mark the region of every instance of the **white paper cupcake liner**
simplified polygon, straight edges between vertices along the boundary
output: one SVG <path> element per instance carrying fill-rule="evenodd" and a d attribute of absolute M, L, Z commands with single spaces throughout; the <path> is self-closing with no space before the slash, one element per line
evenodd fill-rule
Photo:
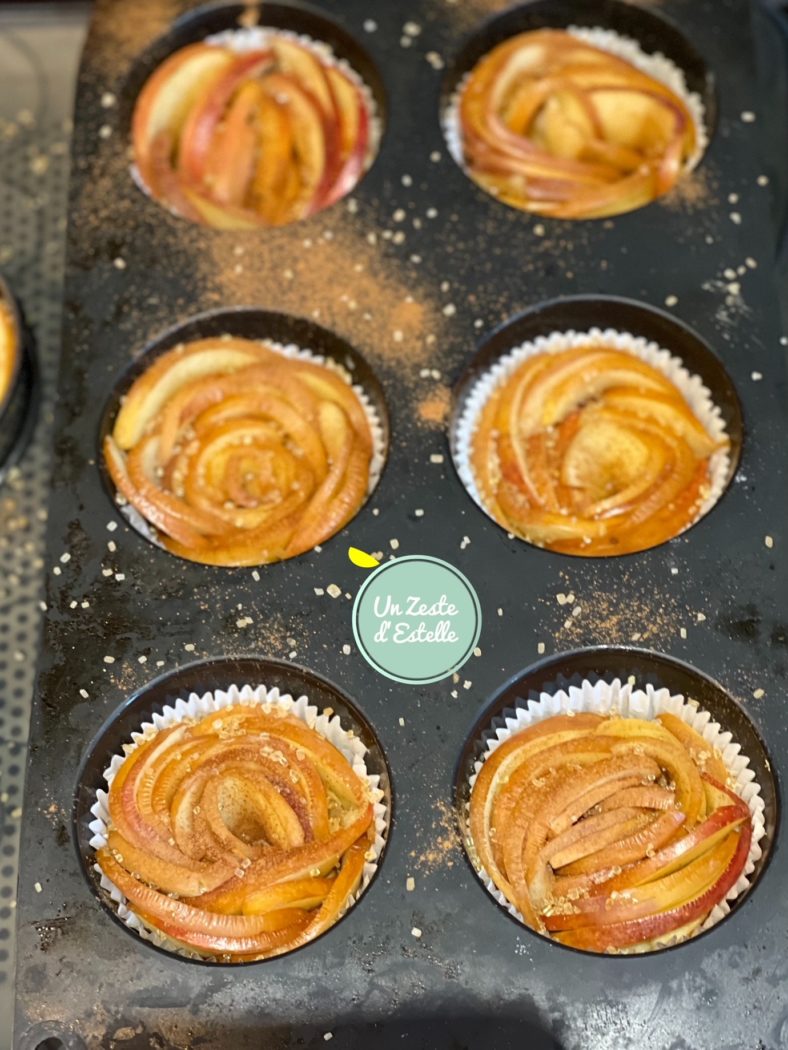
<path fill-rule="evenodd" d="M 90 811 L 94 818 L 88 825 L 92 835 L 89 845 L 96 850 L 106 846 L 110 822 L 108 792 L 117 773 L 129 753 L 156 733 L 184 720 L 197 720 L 211 713 L 237 705 L 249 707 L 259 706 L 265 710 L 276 708 L 296 717 L 336 747 L 350 764 L 353 770 L 367 786 L 369 799 L 373 804 L 375 839 L 371 847 L 374 857 L 365 863 L 361 884 L 341 911 L 340 918 L 363 894 L 377 869 L 388 832 L 389 814 L 384 793 L 380 787 L 380 776 L 369 772 L 365 760 L 368 748 L 352 731 L 343 728 L 339 716 L 323 713 L 303 695 L 295 699 L 289 694 L 282 694 L 275 688 L 230 685 L 227 689 L 202 694 L 190 693 L 187 699 L 178 699 L 173 706 L 167 705 L 149 721 L 141 724 L 139 731 L 131 734 L 131 739 L 123 748 L 123 753 L 114 755 L 103 775 L 108 790 L 97 789 L 95 802 Z M 123 894 L 95 864 L 94 869 L 98 876 L 101 888 L 107 892 L 115 904 L 119 918 L 140 937 L 181 956 L 199 959 L 209 958 L 201 953 L 190 950 L 141 920 L 130 908 Z"/>
<path fill-rule="evenodd" d="M 525 359 L 539 353 L 558 353 L 584 345 L 603 346 L 630 353 L 658 370 L 676 386 L 699 421 L 716 442 L 726 438 L 726 429 L 720 408 L 714 402 L 711 393 L 699 376 L 691 374 L 680 359 L 652 341 L 619 330 L 594 328 L 582 332 L 569 330 L 538 337 L 515 348 L 502 357 L 480 377 L 466 395 L 456 429 L 454 443 L 455 462 L 460 478 L 476 504 L 493 518 L 479 491 L 471 464 L 472 440 L 483 408 L 498 386 L 506 381 Z M 723 494 L 730 476 L 730 456 L 727 447 L 713 453 L 709 460 L 709 491 L 692 521 L 681 531 L 685 531 L 707 514 Z"/>
<path fill-rule="evenodd" d="M 708 145 L 708 134 L 705 109 L 701 95 L 689 90 L 683 70 L 661 52 L 647 53 L 636 40 L 600 27 L 568 26 L 565 31 L 588 44 L 610 53 L 630 63 L 642 72 L 667 86 L 685 103 L 695 123 L 697 140 L 695 149 L 685 163 L 685 172 L 691 172 L 700 161 Z M 464 159 L 462 144 L 462 135 L 459 118 L 459 100 L 472 70 L 461 79 L 445 110 L 442 123 L 447 144 L 452 157 L 463 169 L 467 169 Z"/>
<path fill-rule="evenodd" d="M 533 724 L 553 716 L 570 712 L 586 712 L 652 720 L 664 712 L 675 715 L 700 734 L 707 743 L 717 749 L 728 772 L 728 785 L 748 806 L 752 820 L 752 837 L 749 853 L 742 874 L 721 903 L 715 906 L 697 932 L 705 931 L 729 914 L 733 902 L 750 887 L 752 873 L 763 852 L 760 844 L 765 835 L 765 804 L 748 757 L 741 753 L 741 746 L 733 740 L 732 734 L 713 721 L 710 713 L 680 694 L 671 694 L 667 688 L 656 689 L 649 683 L 642 689 L 616 679 L 609 683 L 601 681 L 594 684 L 584 679 L 581 685 L 551 693 L 541 693 L 538 700 L 531 700 L 511 713 L 487 743 L 483 757 L 476 761 L 469 785 L 473 787 L 484 762 L 504 741 Z M 467 853 L 489 894 L 521 923 L 524 918 L 494 884 L 481 865 L 466 826 L 464 837 Z M 681 942 L 681 938 L 669 934 L 657 940 L 660 948 Z M 651 949 L 635 945 L 616 954 L 638 954 Z"/>
<path fill-rule="evenodd" d="M 350 63 L 336 55 L 330 45 L 306 35 L 271 27 L 254 26 L 232 28 L 205 37 L 204 43 L 226 47 L 239 53 L 263 49 L 267 46 L 272 36 L 285 37 L 315 52 L 321 61 L 335 66 L 351 80 L 361 93 L 369 115 L 369 140 L 362 175 L 368 170 L 377 154 L 382 133 L 382 125 L 375 97 L 368 85 Z M 150 194 L 136 164 L 132 163 L 129 168 L 133 179 L 142 192 Z M 175 214 L 179 213 L 163 202 L 159 202 Z"/>
<path fill-rule="evenodd" d="M 295 344 L 284 344 L 268 339 L 253 340 L 259 342 L 288 358 L 305 360 L 325 367 L 339 375 L 352 389 L 362 406 L 368 421 L 372 438 L 373 448 L 369 469 L 369 479 L 366 495 L 366 499 L 374 492 L 380 479 L 386 457 L 386 445 L 384 428 L 378 410 L 361 384 L 354 382 L 352 373 L 344 366 L 334 359 Z M 116 492 L 115 502 L 121 512 L 134 529 L 155 545 L 164 548 L 157 533 L 145 518 Z M 231 338 L 229 334 L 224 338 Z"/>

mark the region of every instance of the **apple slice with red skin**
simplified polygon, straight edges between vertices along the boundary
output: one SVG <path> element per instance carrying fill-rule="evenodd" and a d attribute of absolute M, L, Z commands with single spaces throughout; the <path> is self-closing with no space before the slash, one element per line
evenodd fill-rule
<path fill-rule="evenodd" d="M 135 160 L 143 180 L 148 183 L 148 165 L 151 144 L 163 130 L 171 134 L 174 146 L 195 100 L 202 94 L 206 79 L 211 81 L 218 72 L 230 66 L 234 61 L 234 54 L 227 49 L 198 42 L 177 51 L 161 64 L 145 83 L 135 105 L 131 133 Z"/>
<path fill-rule="evenodd" d="M 590 926 L 611 925 L 642 918 L 679 907 L 701 894 L 718 880 L 730 863 L 737 849 L 738 836 L 736 832 L 730 832 L 709 851 L 671 874 L 637 888 L 628 888 L 619 892 L 605 891 L 592 897 L 574 901 L 570 913 L 549 915 L 544 918 L 546 928 L 551 931 L 578 929 Z"/>
<path fill-rule="evenodd" d="M 326 67 L 326 74 L 332 86 L 339 120 L 339 139 L 341 158 L 341 165 L 335 180 L 322 205 L 326 207 L 336 202 L 353 190 L 363 174 L 370 140 L 370 117 L 365 99 L 360 89 L 340 70 L 335 67 Z"/>
<path fill-rule="evenodd" d="M 722 806 L 736 805 L 744 817 L 749 817 L 750 813 L 749 808 L 742 798 L 728 788 L 725 784 L 704 772 L 702 779 L 709 809 L 714 810 Z"/>
<path fill-rule="evenodd" d="M 301 206 L 305 217 L 319 210 L 334 182 L 341 161 L 336 120 L 327 119 L 320 104 L 311 92 L 295 80 L 282 74 L 272 74 L 265 78 L 264 85 L 276 100 L 284 104 L 288 110 L 302 185 Z"/>
<path fill-rule="evenodd" d="M 282 929 L 283 910 L 262 915 L 232 915 L 209 912 L 157 891 L 134 878 L 116 861 L 107 849 L 99 849 L 97 853 L 97 860 L 104 874 L 124 894 L 131 905 L 163 932 L 186 944 L 214 952 L 244 953 L 264 950 L 281 942 L 277 939 L 272 941 L 269 935 Z M 307 925 L 299 909 L 287 909 L 286 925 L 292 925 L 300 920 Z"/>
<path fill-rule="evenodd" d="M 283 36 L 277 36 L 272 42 L 272 49 L 275 55 L 278 71 L 290 79 L 299 83 L 319 105 L 325 119 L 332 121 L 336 120 L 336 105 L 332 81 L 328 79 L 326 69 L 318 56 L 302 44 Z"/>
<path fill-rule="evenodd" d="M 749 814 L 743 814 L 738 806 L 724 806 L 717 809 L 699 825 L 680 838 L 664 847 L 653 856 L 630 866 L 605 884 L 606 891 L 622 890 L 639 886 L 670 874 L 713 848 L 722 838 L 747 820 Z"/>
<path fill-rule="evenodd" d="M 140 917 L 186 948 L 203 952 L 213 956 L 228 956 L 235 960 L 245 961 L 251 958 L 261 958 L 289 951 L 296 946 L 295 939 L 304 933 L 310 921 L 310 913 L 300 909 L 283 909 L 278 913 L 269 913 L 267 917 L 274 928 L 256 935 L 241 937 L 230 937 L 219 934 L 196 931 L 170 920 L 156 920 L 139 911 Z"/>
<path fill-rule="evenodd" d="M 695 921 L 704 919 L 715 906 L 721 903 L 735 885 L 745 866 L 751 843 L 751 829 L 749 824 L 743 824 L 735 852 L 726 869 L 715 883 L 699 896 L 679 907 L 656 915 L 601 927 L 591 927 L 553 934 L 563 944 L 590 951 L 603 952 L 611 951 L 650 941 Z"/>
<path fill-rule="evenodd" d="M 561 747 L 547 749 L 517 771 L 517 776 L 529 773 L 529 768 L 539 763 L 547 769 L 561 758 L 568 764 L 582 757 L 581 745 L 591 749 L 598 746 L 599 752 L 589 766 L 584 766 L 578 771 L 566 771 L 559 783 L 546 785 L 544 789 L 534 791 L 529 778 L 514 787 L 517 803 L 511 824 L 506 828 L 502 845 L 506 873 L 515 895 L 515 903 L 526 918 L 532 909 L 531 892 L 539 899 L 548 892 L 549 875 L 544 864 L 539 864 L 539 855 L 547 840 L 550 821 L 561 813 L 577 796 L 599 784 L 626 777 L 658 775 L 660 769 L 647 756 L 634 754 L 602 758 L 606 744 L 602 737 L 596 735 L 593 739 L 573 741 Z M 524 794 L 530 794 L 527 805 L 522 804 Z M 514 776 L 505 789 L 513 785 Z"/>
<path fill-rule="evenodd" d="M 342 151 L 340 137 L 340 113 L 334 91 L 334 81 L 328 74 L 329 66 L 324 66 L 319 57 L 308 48 L 285 37 L 277 37 L 272 44 L 276 56 L 278 69 L 285 77 L 294 81 L 318 108 L 322 118 L 325 141 L 325 170 L 324 177 L 311 204 L 309 215 L 326 206 L 328 195 L 338 176 L 342 161 Z"/>
<path fill-rule="evenodd" d="M 273 60 L 273 53 L 269 50 L 259 50 L 235 56 L 229 68 L 224 68 L 205 84 L 201 95 L 192 105 L 181 132 L 176 166 L 179 173 L 186 182 L 197 185 L 204 180 L 212 151 L 213 140 L 219 126 L 225 116 L 233 98 L 246 81 L 254 80 Z"/>

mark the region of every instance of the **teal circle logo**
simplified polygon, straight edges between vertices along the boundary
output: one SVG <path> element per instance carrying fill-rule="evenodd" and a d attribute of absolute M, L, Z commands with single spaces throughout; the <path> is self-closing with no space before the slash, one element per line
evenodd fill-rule
<path fill-rule="evenodd" d="M 421 555 L 402 557 L 382 565 L 371 574 L 358 592 L 353 606 L 352 623 L 357 646 L 368 663 L 386 677 L 405 684 L 424 684 L 440 681 L 460 669 L 471 655 L 478 642 L 481 630 L 481 608 L 476 592 L 467 578 L 453 566 L 439 559 Z"/>

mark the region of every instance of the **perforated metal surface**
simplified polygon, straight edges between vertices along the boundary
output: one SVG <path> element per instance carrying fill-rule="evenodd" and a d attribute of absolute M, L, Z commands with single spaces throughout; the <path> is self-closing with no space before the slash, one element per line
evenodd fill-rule
<path fill-rule="evenodd" d="M 0 1048 L 10 1047 L 13 998 L 13 939 L 18 841 L 31 700 L 39 632 L 44 564 L 42 558 L 46 514 L 52 410 L 59 345 L 65 217 L 72 89 L 88 5 L 44 5 L 36 11 L 21 5 L 0 6 L 0 268 L 19 298 L 36 339 L 44 394 L 32 444 L 0 489 Z"/>

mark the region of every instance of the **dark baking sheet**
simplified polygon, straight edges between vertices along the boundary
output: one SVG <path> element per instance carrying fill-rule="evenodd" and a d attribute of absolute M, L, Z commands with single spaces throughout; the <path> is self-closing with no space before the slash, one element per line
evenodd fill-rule
<path fill-rule="evenodd" d="M 488 697 L 539 657 L 585 645 L 633 642 L 681 658 L 717 680 L 743 703 L 767 746 L 780 784 L 788 739 L 782 693 L 786 675 L 786 379 L 773 296 L 767 189 L 758 183 L 754 124 L 740 115 L 757 112 L 747 4 L 742 0 L 668 0 L 629 9 L 673 19 L 715 74 L 719 117 L 711 147 L 688 192 L 612 221 L 572 224 L 534 220 L 498 204 L 473 186 L 447 156 L 437 118 L 443 78 L 451 84 L 451 60 L 493 4 L 432 0 L 371 8 L 360 0 L 325 5 L 326 12 L 359 41 L 379 68 L 388 96 L 388 125 L 378 162 L 347 204 L 282 231 L 232 235 L 192 228 L 143 198 L 127 176 L 124 133 L 129 110 L 123 84 L 141 54 L 190 4 L 176 0 L 146 0 L 133 7 L 99 2 L 84 59 L 77 102 L 62 373 L 48 546 L 49 603 L 32 731 L 19 900 L 16 1044 L 28 1050 L 57 1035 L 65 1047 L 260 1047 L 331 1046 L 508 1047 L 561 1045 L 569 1050 L 771 1050 L 788 1045 L 788 862 L 781 848 L 785 819 L 781 813 L 773 857 L 757 887 L 727 921 L 699 940 L 646 958 L 586 957 L 540 940 L 502 914 L 479 885 L 453 836 L 452 804 L 455 765 Z M 384 867 L 362 902 L 318 943 L 289 957 L 232 971 L 189 966 L 153 953 L 105 916 L 84 880 L 68 835 L 76 774 L 89 740 L 126 698 L 158 675 L 200 658 L 256 654 L 300 663 L 338 684 L 376 728 L 392 771 L 396 817 Z M 419 409 L 465 370 L 480 339 L 512 315 L 557 296 L 600 292 L 672 308 L 720 356 L 739 394 L 745 423 L 738 476 L 715 511 L 683 537 L 649 552 L 616 560 L 571 560 L 512 541 L 473 505 L 453 473 L 445 431 L 426 424 Z M 132 531 L 111 505 L 95 462 L 104 405 L 134 354 L 162 332 L 207 309 L 248 305 L 315 318 L 364 353 L 383 385 L 391 416 L 392 447 L 381 486 L 347 531 L 316 552 L 259 571 L 210 569 L 172 559 Z M 476 585 L 484 612 L 481 654 L 464 668 L 461 679 L 413 690 L 378 677 L 351 647 L 350 602 L 313 593 L 333 582 L 352 595 L 364 576 L 346 560 L 347 545 L 388 552 L 392 538 L 401 553 L 428 553 L 454 562 Z M 601 1 L 571 5 L 575 19 L 617 26 L 617 6 Z M 408 292 L 421 304 L 424 326 L 411 324 L 415 308 L 392 308 Z M 573 592 L 582 612 L 575 618 L 555 598 Z M 402 27 L 412 20 L 422 31 L 410 38 Z M 403 342 L 391 338 L 402 317 Z"/>

